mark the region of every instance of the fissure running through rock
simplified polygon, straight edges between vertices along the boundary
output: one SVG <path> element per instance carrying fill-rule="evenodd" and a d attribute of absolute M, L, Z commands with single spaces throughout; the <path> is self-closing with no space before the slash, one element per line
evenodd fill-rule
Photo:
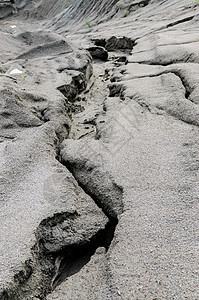
<path fill-rule="evenodd" d="M 56 0 L 17 0 L 13 1 L 0 1 L 0 208 L 0 300 L 68 300 L 187 299 L 198 299 L 198 242 L 199 98 L 199 44 L 198 20 L 199 4 L 186 0 L 179 1 L 167 0 Z"/>

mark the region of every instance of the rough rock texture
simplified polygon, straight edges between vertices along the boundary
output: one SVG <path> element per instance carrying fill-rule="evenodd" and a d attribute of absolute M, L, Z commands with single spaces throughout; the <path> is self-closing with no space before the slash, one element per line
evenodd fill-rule
<path fill-rule="evenodd" d="M 30 2 L 30 0 L 15 0 L 13 4 L 10 0 L 0 0 L 0 19 L 5 17 L 11 14 L 17 13 L 17 10 L 23 8 L 26 4 Z"/>
<path fill-rule="evenodd" d="M 1 220 L 0 239 L 0 300 L 74 299 L 83 300 L 126 299 L 198 299 L 199 292 L 198 243 L 199 214 L 198 209 L 199 190 L 198 186 L 199 154 L 199 85 L 198 81 L 199 43 L 198 19 L 199 5 L 197 1 L 125 0 L 45 1 L 28 2 L 11 16 L 0 21 L 0 189 L 1 200 L 0 215 Z M 0 17 L 13 13 L 11 6 L 7 12 L 0 6 Z"/>

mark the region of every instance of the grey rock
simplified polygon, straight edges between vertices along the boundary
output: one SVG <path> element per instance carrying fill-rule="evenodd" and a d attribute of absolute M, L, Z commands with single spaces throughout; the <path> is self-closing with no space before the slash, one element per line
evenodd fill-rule
<path fill-rule="evenodd" d="M 91 157 L 88 149 L 84 152 L 89 156 L 85 157 L 79 157 L 78 152 L 78 141 L 67 140 L 62 143 L 60 155 L 61 155 L 62 161 L 73 174 L 78 181 L 84 188 L 95 200 L 102 209 L 109 215 L 114 218 L 118 218 L 123 211 L 123 202 L 122 200 L 123 196 L 123 192 L 122 188 L 117 185 L 108 173 L 103 170 L 98 164 L 98 160 L 100 159 L 100 152 L 99 157 L 94 155 Z M 93 163 L 90 162 L 90 159 L 93 159 Z"/>
<path fill-rule="evenodd" d="M 0 3 L 0 19 L 3 18 L 7 17 L 8 16 L 13 13 L 15 13 L 18 11 L 15 9 L 19 8 L 23 8 L 29 1 L 30 3 L 30 0 L 15 0 L 15 4 L 14 5 L 8 0 L 1 0 Z"/>
<path fill-rule="evenodd" d="M 14 142 L 3 143 L 1 147 L 1 152 L 5 154 L 0 156 L 8 162 L 2 169 L 1 192 L 7 192 L 2 197 L 2 205 L 3 221 L 1 236 L 1 244 L 3 249 L 9 249 L 1 256 L 1 291 L 6 290 L 13 299 L 22 297 L 22 289 L 16 280 L 12 289 L 8 284 L 14 275 L 20 273 L 24 262 L 31 259 L 33 267 L 33 273 L 38 271 L 34 265 L 34 258 L 31 253 L 33 246 L 37 248 L 38 255 L 42 256 L 42 253 L 47 251 L 51 253 L 67 248 L 70 244 L 79 243 L 89 240 L 98 230 L 104 228 L 107 220 L 95 204 L 77 185 L 70 173 L 55 160 L 55 148 L 57 138 L 54 129 L 54 125 L 49 123 L 41 130 L 30 130 L 19 135 Z M 36 292 L 36 288 L 37 284 L 42 285 L 42 278 L 39 278 L 31 283 L 29 283 Z M 77 241 L 74 240 L 73 232 L 77 232 Z M 40 156 L 35 149 L 41 150 Z M 15 286 L 15 294 L 12 293 Z M 82 201 L 86 204 L 82 206 Z M 71 232 L 67 229 L 72 228 Z"/>
<path fill-rule="evenodd" d="M 30 297 L 45 295 L 51 287 L 51 281 L 55 272 L 52 254 L 64 251 L 72 245 L 77 245 L 86 243 L 100 231 L 104 229 L 108 222 L 107 218 L 88 195 L 83 192 L 69 172 L 55 159 L 57 155 L 57 147 L 60 141 L 68 135 L 68 130 L 70 125 L 69 106 L 68 100 L 73 98 L 71 91 L 66 99 L 57 89 L 62 82 L 76 89 L 79 93 L 84 89 L 92 73 L 91 60 L 90 56 L 85 50 L 80 53 L 78 49 L 70 46 L 64 41 L 67 50 L 62 48 L 63 42 L 58 39 L 59 35 L 41 32 L 34 33 L 27 32 L 17 36 L 12 40 L 16 41 L 16 52 L 24 46 L 32 48 L 15 61 L 6 62 L 3 66 L 1 89 L 1 108 L 0 112 L 1 138 L 1 196 L 2 204 L 1 208 L 2 218 L 1 245 L 2 249 L 7 249 L 1 256 L 1 297 L 16 299 L 30 299 Z M 51 42 L 50 53 L 43 46 L 44 40 Z M 82 87 L 79 89 L 79 81 L 72 79 L 82 75 Z M 15 68 L 22 70 L 19 74 L 9 74 Z M 85 207 L 82 206 L 81 201 L 85 202 Z M 59 58 L 55 57 L 59 54 Z"/>
<path fill-rule="evenodd" d="M 108 12 L 109 17 L 113 16 L 115 12 L 114 9 L 114 5 L 120 0 L 112 0 L 108 2 L 104 0 L 100 3 L 96 0 L 93 1 L 91 6 L 89 0 L 84 1 L 82 0 L 76 0 L 78 1 L 74 1 L 70 7 L 63 11 L 55 17 L 49 22 L 48 27 L 54 29 L 58 29 L 65 26 L 67 27 L 77 25 L 77 23 L 80 28 L 82 26 L 82 22 L 86 19 L 89 23 L 92 28 L 93 24 L 99 23 L 105 18 L 109 18 L 106 16 Z"/>
<path fill-rule="evenodd" d="M 198 54 L 198 4 L 189 1 L 129 0 L 75 1 L 31 1 L 16 14 L 0 21 L 0 165 L 1 227 L 0 298 L 13 300 L 48 299 L 198 299 L 198 125 Z M 92 59 L 90 55 L 103 55 L 104 60 Z"/>

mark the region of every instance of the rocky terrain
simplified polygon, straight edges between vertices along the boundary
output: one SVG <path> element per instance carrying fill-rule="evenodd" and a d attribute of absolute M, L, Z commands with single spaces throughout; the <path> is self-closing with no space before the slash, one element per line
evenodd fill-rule
<path fill-rule="evenodd" d="M 0 5 L 0 220 L 0 300 L 60 300 L 71 299 L 126 300 L 199 299 L 199 150 L 199 2 L 194 0 L 56 0 L 16 0 L 14 6 L 8 1 L 1 0 Z"/>

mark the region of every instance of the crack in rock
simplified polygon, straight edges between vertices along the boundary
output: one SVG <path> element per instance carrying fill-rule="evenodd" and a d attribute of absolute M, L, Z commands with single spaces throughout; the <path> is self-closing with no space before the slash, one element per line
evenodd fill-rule
<path fill-rule="evenodd" d="M 93 43 L 94 42 L 96 46 L 100 46 L 105 48 L 107 51 L 111 51 L 120 50 L 125 52 L 126 51 L 131 51 L 135 45 L 135 41 L 130 38 L 126 37 L 127 36 L 119 37 L 113 36 L 107 39 L 93 39 Z"/>
<path fill-rule="evenodd" d="M 93 200 L 93 205 L 103 209 L 103 214 L 99 208 L 100 217 L 87 206 L 83 214 L 81 208 L 70 212 L 64 210 L 49 217 L 41 221 L 35 232 L 37 242 L 32 249 L 32 259 L 24 265 L 24 270 L 15 275 L 15 286 L 10 286 L 9 290 L 4 290 L 2 295 L 3 299 L 29 299 L 29 297 L 35 297 L 39 299 L 44 299 L 53 289 L 67 278 L 80 271 L 83 266 L 88 263 L 97 248 L 102 247 L 107 251 L 114 236 L 115 229 L 118 221 L 118 215 L 122 213 L 123 209 L 122 198 L 123 190 L 112 181 L 109 175 L 105 174 L 101 171 L 97 171 L 91 175 L 96 178 L 97 182 L 100 176 L 100 183 L 91 182 L 88 186 L 80 181 L 80 184 L 84 191 L 84 195 Z M 87 85 L 79 86 L 79 79 L 73 80 L 74 86 L 77 90 L 76 97 Z M 72 100 L 75 96 L 69 88 L 68 98 Z M 48 110 L 44 110 L 43 116 L 47 121 L 48 117 Z M 57 139 L 62 141 L 58 128 L 56 131 Z M 105 180 L 105 185 L 103 189 L 101 188 Z M 83 82 L 87 81 L 84 75 Z M 39 101 L 44 99 L 37 98 Z M 29 93 L 28 96 L 33 97 Z"/>
<path fill-rule="evenodd" d="M 115 227 L 115 220 L 109 220 L 96 205 L 88 195 L 74 182 L 74 192 L 71 191 L 71 195 L 77 197 L 80 208 L 57 213 L 41 221 L 35 233 L 37 243 L 32 247 L 32 259 L 25 262 L 24 267 L 19 273 L 15 274 L 14 279 L 15 284 L 8 289 L 3 291 L 0 297 L 4 300 L 11 299 L 15 300 L 24 299 L 30 299 L 31 295 L 44 299 L 46 295 L 50 293 L 57 285 L 68 277 L 79 271 L 88 261 L 98 247 L 102 246 L 107 248 L 110 245 Z M 68 176 L 67 182 L 70 179 L 74 181 L 72 175 Z M 59 267 L 57 262 L 60 258 L 62 262 Z"/>
<path fill-rule="evenodd" d="M 190 1 L 128 0 L 91 0 L 45 1 L 31 1 L 25 10 L 2 23 L 1 42 L 0 140 L 2 163 L 0 179 L 3 188 L 1 194 L 3 204 L 2 217 L 3 262 L 1 266 L 2 284 L 0 295 L 1 300 L 44 300 L 65 281 L 67 290 L 79 288 L 81 297 L 92 299 L 121 299 L 147 296 L 156 299 L 197 297 L 195 284 L 197 275 L 195 260 L 197 256 L 195 210 L 187 210 L 184 205 L 192 207 L 197 196 L 197 135 L 198 129 L 183 122 L 199 126 L 198 44 L 197 5 L 184 6 Z M 18 34 L 25 27 L 58 29 L 64 36 L 44 31 L 26 32 Z M 11 11 L 10 1 L 0 1 L 0 18 Z M 94 270 L 96 279 L 92 287 L 99 289 L 96 294 L 90 289 L 90 285 L 82 292 L 87 281 L 91 281 Z M 28 0 L 16 0 L 16 6 L 21 8 Z M 67 41 L 66 36 L 79 43 L 80 48 Z M 103 280 L 99 280 L 98 268 L 107 269 L 101 273 Z M 42 19 L 42 23 L 32 21 L 33 16 Z M 124 201 L 123 189 L 118 182 L 126 186 Z M 93 68 L 91 55 L 96 63 L 92 78 Z M 114 157 L 118 146 L 123 150 Z M 47 15 L 55 18 L 46 22 Z M 122 214 L 120 226 L 116 227 Z"/>
<path fill-rule="evenodd" d="M 119 215 L 123 212 L 123 200 L 122 202 L 123 194 L 123 189 L 116 184 L 111 176 L 99 166 L 93 162 L 89 162 L 89 159 L 84 158 L 79 154 L 78 156 L 78 151 L 74 153 L 73 147 L 74 145 L 74 149 L 78 149 L 78 141 L 69 140 L 65 140 L 62 144 L 60 154 L 62 163 L 68 168 L 81 186 L 95 201 L 99 207 L 101 207 L 103 211 L 106 215 L 117 219 Z M 80 153 L 81 153 L 81 148 L 79 149 Z"/>
<path fill-rule="evenodd" d="M 165 27 L 167 28 L 172 27 L 179 24 L 190 21 L 196 16 L 194 15 L 188 17 L 175 21 L 174 21 L 170 23 Z"/>
<path fill-rule="evenodd" d="M 55 257 L 55 268 L 54 275 L 51 280 L 51 288 L 53 290 L 60 284 L 69 277 L 79 272 L 83 266 L 89 262 L 91 257 L 99 247 L 104 247 L 107 252 L 114 237 L 114 233 L 118 222 L 118 217 L 123 211 L 123 201 L 122 203 L 123 192 L 122 188 L 116 185 L 113 181 L 110 176 L 97 168 L 94 173 L 89 166 L 87 170 L 85 170 L 85 166 L 81 169 L 82 164 L 78 164 L 78 170 L 74 170 L 74 164 L 69 164 L 66 160 L 66 156 L 63 156 L 63 150 L 60 154 L 62 162 L 71 172 L 85 192 L 88 195 L 93 199 L 97 206 L 101 208 L 109 220 L 106 224 L 104 229 L 101 229 L 89 239 L 79 239 L 77 231 L 78 225 L 69 224 L 65 220 L 65 215 L 61 214 L 48 220 L 42 221 L 38 230 L 37 236 L 39 235 L 40 246 L 39 247 L 44 253 L 48 252 Z M 66 236 L 61 238 L 64 244 L 62 247 L 58 238 L 57 249 L 56 247 L 56 241 L 53 237 L 53 227 L 57 227 L 62 222 L 61 228 L 62 232 L 66 230 Z M 69 216 L 69 220 L 75 220 L 79 217 L 76 211 Z M 72 243 L 67 244 L 67 239 L 71 239 Z M 80 225 L 79 229 L 82 235 L 82 225 Z M 61 230 L 56 229 L 56 233 Z M 91 176 L 90 178 L 89 173 L 91 172 Z M 92 176 L 93 180 L 91 181 Z"/>
<path fill-rule="evenodd" d="M 103 247 L 108 251 L 110 245 L 113 239 L 115 230 L 117 223 L 116 219 L 112 218 L 106 225 L 104 229 L 100 230 L 96 235 L 93 235 L 89 242 L 83 243 L 79 245 L 73 245 L 66 250 L 59 253 L 56 259 L 56 271 L 54 277 L 52 278 L 51 285 L 53 290 L 60 284 L 69 277 L 72 276 L 80 271 L 82 267 L 84 267 L 90 260 L 98 248 Z"/>
<path fill-rule="evenodd" d="M 65 84 L 58 87 L 57 88 L 68 100 L 70 102 L 74 102 L 79 93 L 81 93 L 86 87 L 86 82 L 85 77 L 83 73 L 78 74 L 80 75 L 74 76 L 73 75 L 72 80 L 69 84 Z"/>

